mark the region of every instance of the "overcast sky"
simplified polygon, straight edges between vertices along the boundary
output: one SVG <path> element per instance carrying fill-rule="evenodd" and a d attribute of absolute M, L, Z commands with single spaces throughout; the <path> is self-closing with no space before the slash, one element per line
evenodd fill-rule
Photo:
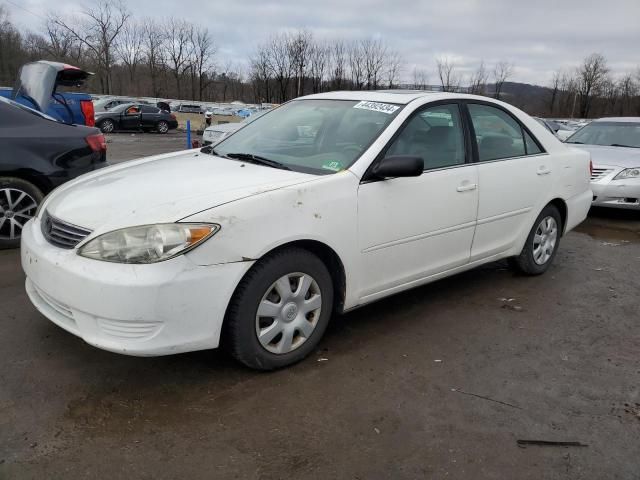
<path fill-rule="evenodd" d="M 402 54 L 405 63 L 402 78 L 411 81 L 414 66 L 428 70 L 430 83 L 437 83 L 434 58 L 441 55 L 452 56 L 461 68 L 472 70 L 483 58 L 488 66 L 500 60 L 507 60 L 515 65 L 513 80 L 546 85 L 555 69 L 573 69 L 583 57 L 593 52 L 605 54 L 613 73 L 617 75 L 634 70 L 640 65 L 640 0 L 354 0 L 283 0 L 276 2 L 265 0 L 137 0 L 125 2 L 136 18 L 151 17 L 160 20 L 170 16 L 209 26 L 219 48 L 218 60 L 221 64 L 228 59 L 244 65 L 256 46 L 274 32 L 308 28 L 320 39 L 380 37 Z M 54 5 L 57 13 L 77 13 L 88 0 L 11 0 L 0 0 L 9 10 L 14 21 L 23 27 L 37 31 L 42 23 L 42 19 Z"/>

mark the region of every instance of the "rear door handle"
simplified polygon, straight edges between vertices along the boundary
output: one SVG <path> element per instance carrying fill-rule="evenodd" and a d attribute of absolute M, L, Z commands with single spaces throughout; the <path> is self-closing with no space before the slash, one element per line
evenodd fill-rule
<path fill-rule="evenodd" d="M 551 169 L 548 168 L 544 166 L 540 166 L 537 171 L 537 175 L 547 175 L 551 173 Z"/>
<path fill-rule="evenodd" d="M 457 187 L 457 192 L 462 192 L 469 191 L 477 189 L 477 184 L 463 184 Z"/>

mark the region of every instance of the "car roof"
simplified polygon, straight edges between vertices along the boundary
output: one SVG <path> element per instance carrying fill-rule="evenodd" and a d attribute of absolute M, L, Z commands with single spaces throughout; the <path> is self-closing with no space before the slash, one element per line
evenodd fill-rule
<path fill-rule="evenodd" d="M 640 123 L 640 117 L 608 117 L 603 118 L 600 118 L 592 121 L 595 122 L 600 122 L 633 123 Z"/>
<path fill-rule="evenodd" d="M 355 101 L 369 101 L 400 104 L 405 105 L 417 99 L 426 98 L 433 101 L 451 99 L 475 99 L 487 101 L 493 101 L 490 98 L 481 96 L 446 92 L 437 92 L 414 90 L 370 90 L 364 91 L 337 91 L 310 95 L 298 98 L 297 100 L 306 99 L 348 100 Z"/>

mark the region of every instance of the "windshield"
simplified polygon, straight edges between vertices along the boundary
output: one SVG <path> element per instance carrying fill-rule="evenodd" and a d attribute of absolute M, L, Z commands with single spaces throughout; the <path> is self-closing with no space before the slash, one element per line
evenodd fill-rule
<path fill-rule="evenodd" d="M 566 143 L 572 143 L 594 145 L 627 147 L 640 148 L 640 122 L 592 122 L 575 133 L 567 139 Z"/>
<path fill-rule="evenodd" d="M 389 124 L 401 110 L 401 106 L 387 103 L 332 100 L 296 100 L 270 111 L 268 115 L 261 116 L 215 146 L 214 155 L 226 156 L 241 153 L 263 158 L 283 165 L 292 170 L 318 174 L 333 173 L 350 167 Z"/>

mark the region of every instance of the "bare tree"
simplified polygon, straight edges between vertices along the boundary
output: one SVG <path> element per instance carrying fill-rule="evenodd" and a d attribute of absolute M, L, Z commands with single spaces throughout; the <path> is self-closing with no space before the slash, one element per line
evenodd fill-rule
<path fill-rule="evenodd" d="M 165 48 L 166 46 L 166 56 L 175 81 L 178 97 L 182 96 L 181 81 L 182 77 L 187 70 L 191 68 L 190 57 L 192 49 L 193 25 L 188 22 L 171 18 L 165 27 L 166 35 Z"/>
<path fill-rule="evenodd" d="M 387 47 L 381 39 L 375 39 L 371 38 L 369 39 L 362 40 L 360 51 L 363 57 L 366 82 L 366 87 L 368 90 L 373 89 L 377 89 L 382 78 L 383 70 L 385 63 L 385 59 L 387 55 Z"/>
<path fill-rule="evenodd" d="M 580 99 L 580 118 L 588 118 L 594 96 L 600 94 L 603 84 L 606 79 L 609 70 L 606 63 L 606 60 L 603 55 L 594 53 L 585 58 L 582 65 L 577 69 L 577 92 Z"/>
<path fill-rule="evenodd" d="M 129 76 L 129 81 L 133 84 L 135 79 L 136 70 L 143 57 L 144 31 L 143 25 L 137 22 L 128 22 L 123 28 L 120 36 L 114 44 L 115 51 L 119 58 L 127 69 Z"/>
<path fill-rule="evenodd" d="M 306 30 L 301 30 L 296 33 L 288 36 L 287 40 L 289 59 L 291 65 L 291 69 L 295 76 L 296 96 L 303 95 L 304 85 L 303 85 L 305 74 L 309 66 L 309 57 L 313 42 L 312 34 Z"/>
<path fill-rule="evenodd" d="M 284 34 L 272 36 L 268 42 L 268 62 L 270 70 L 279 88 L 280 100 L 282 103 L 288 99 L 288 90 L 293 68 L 292 67 L 288 37 Z"/>
<path fill-rule="evenodd" d="M 486 85 L 488 80 L 489 74 L 485 66 L 484 60 L 481 61 L 478 67 L 471 75 L 469 82 L 469 93 L 473 94 L 482 95 L 485 93 Z"/>
<path fill-rule="evenodd" d="M 426 71 L 422 69 L 420 69 L 416 66 L 413 71 L 413 83 L 414 87 L 421 90 L 425 90 L 427 88 L 428 80 L 428 75 Z"/>
<path fill-rule="evenodd" d="M 256 53 L 250 61 L 250 75 L 254 90 L 254 97 L 261 102 L 271 102 L 272 98 L 271 93 L 271 69 L 270 54 L 268 45 L 260 45 L 258 48 Z"/>
<path fill-rule="evenodd" d="M 149 71 L 153 96 L 160 97 L 160 90 L 158 81 L 161 73 L 164 68 L 165 62 L 163 51 L 163 46 L 165 38 L 162 29 L 151 19 L 142 21 L 144 22 L 143 35 L 144 60 Z"/>
<path fill-rule="evenodd" d="M 618 89 L 620 96 L 618 115 L 623 116 L 631 113 L 632 99 L 638 95 L 638 85 L 634 79 L 633 74 L 628 73 L 618 80 Z"/>
<path fill-rule="evenodd" d="M 79 19 L 66 18 L 58 15 L 50 15 L 51 21 L 67 31 L 81 43 L 85 46 L 95 59 L 103 80 L 103 92 L 110 94 L 112 90 L 112 69 L 116 60 L 114 53 L 114 45 L 131 15 L 129 13 L 121 0 L 111 2 L 101 3 L 93 7 L 87 7 L 83 10 Z"/>
<path fill-rule="evenodd" d="M 505 83 L 509 77 L 511 77 L 513 70 L 513 65 L 506 61 L 499 61 L 495 66 L 493 71 L 494 85 L 494 97 L 499 100 Z"/>
<path fill-rule="evenodd" d="M 393 50 L 388 52 L 385 61 L 385 68 L 388 88 L 392 89 L 398 84 L 400 75 L 403 65 L 403 60 L 401 54 L 397 51 Z"/>
<path fill-rule="evenodd" d="M 338 38 L 331 46 L 331 66 L 330 81 L 332 89 L 342 89 L 346 75 L 347 54 L 345 42 Z"/>
<path fill-rule="evenodd" d="M 352 87 L 358 90 L 362 89 L 364 85 L 364 78 L 365 64 L 360 42 L 356 41 L 352 41 L 347 48 L 347 53 L 350 76 Z"/>
<path fill-rule="evenodd" d="M 441 85 L 442 90 L 446 92 L 451 92 L 459 89 L 460 82 L 460 78 L 455 69 L 455 65 L 452 59 L 445 56 L 443 56 L 436 59 L 436 65 Z"/>
<path fill-rule="evenodd" d="M 330 53 L 330 47 L 324 43 L 314 43 L 311 48 L 309 58 L 310 56 L 309 72 L 312 83 L 312 89 L 313 93 L 317 93 L 321 91 L 324 80 L 325 80 L 326 70 L 329 61 Z"/>
<path fill-rule="evenodd" d="M 556 102 L 558 98 L 560 88 L 562 80 L 562 72 L 558 70 L 553 73 L 550 85 L 551 92 L 549 102 L 549 112 L 552 116 L 555 110 Z"/>
<path fill-rule="evenodd" d="M 212 61 L 216 51 L 216 47 L 207 27 L 201 28 L 194 28 L 193 33 L 192 42 L 193 46 L 192 53 L 193 58 L 192 63 L 195 67 L 191 70 L 197 75 L 198 81 L 198 99 L 202 101 L 203 97 L 203 92 L 210 82 L 211 72 L 213 66 Z"/>

